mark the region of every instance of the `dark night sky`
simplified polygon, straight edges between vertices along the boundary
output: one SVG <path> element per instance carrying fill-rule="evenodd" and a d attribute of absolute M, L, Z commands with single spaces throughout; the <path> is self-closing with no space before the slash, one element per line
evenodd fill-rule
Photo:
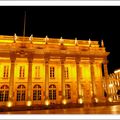
<path fill-rule="evenodd" d="M 15 33 L 18 35 L 23 35 L 23 26 L 24 16 L 24 12 L 25 10 L 27 15 L 26 22 L 26 36 L 31 36 L 29 35 L 33 34 L 33 36 L 44 37 L 48 34 L 48 37 L 59 38 L 61 37 L 70 39 L 69 38 L 73 39 L 76 37 L 79 39 L 87 39 L 91 38 L 91 40 L 96 40 L 100 42 L 102 38 L 103 39 L 104 39 L 106 50 L 110 52 L 110 54 L 108 58 L 109 62 L 108 67 L 109 73 L 112 73 L 115 69 L 120 68 L 120 59 L 119 55 L 120 47 L 120 6 L 63 6 L 33 6 L 29 6 L 25 7 L 21 6 L 0 6 L 0 35 L 12 35 Z"/>

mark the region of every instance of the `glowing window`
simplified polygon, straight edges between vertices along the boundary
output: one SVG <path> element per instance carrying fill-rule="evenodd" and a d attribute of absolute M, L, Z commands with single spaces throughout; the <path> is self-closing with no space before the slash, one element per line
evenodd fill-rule
<path fill-rule="evenodd" d="M 55 68 L 54 67 L 50 67 L 50 78 L 55 78 Z"/>
<path fill-rule="evenodd" d="M 41 100 L 41 86 L 39 85 L 35 85 L 33 88 L 33 98 L 34 102 L 36 100 Z"/>
<path fill-rule="evenodd" d="M 35 66 L 35 78 L 40 78 L 40 66 Z"/>
<path fill-rule="evenodd" d="M 16 100 L 19 101 L 25 101 L 25 90 L 26 92 L 25 87 L 24 85 L 19 85 L 17 88 L 17 96 Z"/>
<path fill-rule="evenodd" d="M 8 101 L 9 91 L 9 87 L 7 85 L 3 85 L 2 87 L 1 85 L 0 92 L 0 101 Z"/>
<path fill-rule="evenodd" d="M 8 78 L 9 68 L 9 66 L 4 66 L 3 73 L 3 78 Z"/>
<path fill-rule="evenodd" d="M 20 66 L 19 76 L 20 78 L 24 78 L 25 76 L 25 67 L 24 66 Z"/>
<path fill-rule="evenodd" d="M 64 70 L 64 76 L 67 80 L 69 78 L 68 67 L 65 67 Z"/>
<path fill-rule="evenodd" d="M 56 86 L 54 85 L 50 85 L 49 88 L 49 99 L 52 100 L 56 100 Z"/>
<path fill-rule="evenodd" d="M 71 91 L 70 86 L 71 85 L 67 84 L 65 86 L 65 98 L 67 99 L 71 99 Z"/>

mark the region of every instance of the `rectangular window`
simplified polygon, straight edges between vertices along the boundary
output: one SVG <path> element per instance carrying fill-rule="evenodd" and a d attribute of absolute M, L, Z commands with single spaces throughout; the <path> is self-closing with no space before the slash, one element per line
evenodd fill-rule
<path fill-rule="evenodd" d="M 49 90 L 49 99 L 52 100 L 52 90 Z"/>
<path fill-rule="evenodd" d="M 50 67 L 50 78 L 55 78 L 55 68 L 54 67 Z"/>
<path fill-rule="evenodd" d="M 25 67 L 24 66 L 20 66 L 20 71 L 19 76 L 20 78 L 24 78 L 25 76 Z"/>
<path fill-rule="evenodd" d="M 65 92 L 65 98 L 67 99 L 71 99 L 71 94 L 70 89 L 66 89 Z"/>
<path fill-rule="evenodd" d="M 17 101 L 20 101 L 20 91 L 17 91 Z"/>
<path fill-rule="evenodd" d="M 35 78 L 40 78 L 40 66 L 35 66 Z"/>
<path fill-rule="evenodd" d="M 65 79 L 68 79 L 69 78 L 68 67 L 65 67 L 64 70 L 64 75 Z"/>
<path fill-rule="evenodd" d="M 9 68 L 9 66 L 4 66 L 3 73 L 3 78 L 8 78 Z"/>

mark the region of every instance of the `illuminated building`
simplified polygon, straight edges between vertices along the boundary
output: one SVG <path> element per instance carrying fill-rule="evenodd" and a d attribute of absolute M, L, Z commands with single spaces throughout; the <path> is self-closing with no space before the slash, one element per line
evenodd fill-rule
<path fill-rule="evenodd" d="M 118 69 L 113 72 L 115 73 L 112 73 L 109 75 L 108 82 L 109 80 L 108 85 L 108 92 L 105 94 L 109 94 L 107 95 L 110 96 L 111 100 L 111 102 L 118 101 L 119 101 L 120 97 L 120 69 Z M 106 92 L 106 86 L 105 88 L 106 84 L 105 77 L 104 80 L 102 81 L 104 81 L 103 85 L 105 89 Z"/>
<path fill-rule="evenodd" d="M 59 39 L 44 37 L 46 38 L 40 38 L 31 36 L 29 37 L 16 36 L 16 34 L 13 36 L 5 36 L 1 35 L 0 38 L 0 105 L 8 105 L 8 107 L 19 105 L 24 105 L 29 106 L 38 104 L 39 105 L 61 104 L 74 103 L 93 103 L 94 101 L 99 102 L 103 102 L 104 96 L 104 92 L 102 80 L 103 75 L 102 74 L 102 65 L 104 68 L 104 73 L 106 80 L 108 79 L 107 62 L 107 57 L 109 53 L 106 51 L 102 40 L 101 47 L 98 43 L 98 41 L 84 40 L 80 40 L 74 39 L 76 40 L 63 39 L 62 37 Z"/>

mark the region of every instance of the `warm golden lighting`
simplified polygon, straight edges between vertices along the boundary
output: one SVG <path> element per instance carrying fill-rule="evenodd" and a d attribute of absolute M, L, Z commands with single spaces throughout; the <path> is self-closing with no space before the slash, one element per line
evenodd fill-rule
<path fill-rule="evenodd" d="M 67 104 L 67 100 L 65 99 L 64 98 L 62 102 L 65 106 Z"/>
<path fill-rule="evenodd" d="M 89 40 L 78 40 L 78 38 L 70 39 L 63 39 L 60 35 L 60 38 L 48 38 L 48 36 L 44 36 L 43 38 L 39 38 L 32 35 L 28 36 L 29 37 L 23 36 L 18 36 L 15 34 L 12 36 L 0 36 L 0 45 L 1 49 L 0 64 L 1 91 L 5 90 L 4 91 L 3 101 L 6 97 L 6 92 L 11 94 L 7 94 L 7 98 L 12 98 L 13 101 L 7 103 L 1 101 L 0 106 L 5 105 L 6 107 L 17 106 L 22 106 L 22 105 L 26 106 L 43 105 L 47 107 L 53 103 L 57 105 L 57 104 L 61 104 L 64 106 L 69 105 L 69 103 L 76 103 L 80 105 L 87 101 L 91 103 L 93 94 L 97 96 L 99 99 L 94 99 L 94 102 L 101 102 L 104 96 L 103 94 L 102 81 L 102 69 L 101 65 L 104 61 L 103 55 L 105 58 L 109 54 L 104 48 L 100 48 L 98 41 Z M 115 93 L 116 87 L 119 83 L 114 84 L 108 84 L 104 86 L 109 88 L 107 92 L 111 95 L 111 90 Z M 35 99 L 39 98 L 38 93 L 40 93 L 40 100 L 38 101 Z M 94 84 L 90 81 L 95 77 Z M 50 100 L 49 98 L 55 98 L 54 100 Z M 24 102 L 20 100 L 24 98 Z M 27 107 L 30 108 L 32 107 Z"/>
<path fill-rule="evenodd" d="M 98 103 L 98 98 L 95 98 L 95 102 Z"/>
<path fill-rule="evenodd" d="M 33 34 L 31 34 L 30 38 L 29 36 L 29 41 L 32 42 L 33 36 Z"/>
<path fill-rule="evenodd" d="M 62 36 L 60 39 L 60 43 L 62 46 L 63 42 L 64 42 Z"/>
<path fill-rule="evenodd" d="M 31 106 L 32 105 L 32 101 L 27 101 L 27 106 Z"/>
<path fill-rule="evenodd" d="M 113 84 L 109 84 L 109 88 L 112 88 L 113 86 Z"/>
<path fill-rule="evenodd" d="M 46 34 L 45 40 L 45 44 L 47 44 L 48 40 L 48 36 Z"/>
<path fill-rule="evenodd" d="M 101 44 L 101 46 L 104 47 L 104 43 L 102 39 Z"/>
<path fill-rule="evenodd" d="M 50 104 L 49 100 L 45 100 L 45 105 L 48 106 Z"/>
<path fill-rule="evenodd" d="M 116 73 L 120 72 L 120 69 L 116 70 L 113 72 Z"/>
<path fill-rule="evenodd" d="M 109 102 L 112 102 L 113 100 L 112 96 L 111 98 L 110 96 L 108 99 Z"/>
<path fill-rule="evenodd" d="M 14 42 L 16 42 L 17 38 L 16 32 L 14 35 Z"/>
<path fill-rule="evenodd" d="M 78 42 L 76 37 L 75 40 L 75 45 L 78 45 Z"/>
<path fill-rule="evenodd" d="M 91 41 L 89 37 L 89 42 L 88 40 L 89 46 L 91 46 Z"/>
<path fill-rule="evenodd" d="M 7 107 L 12 107 L 12 102 L 10 101 L 8 102 L 7 103 Z"/>
<path fill-rule="evenodd" d="M 83 99 L 81 98 L 79 98 L 78 101 L 79 104 L 82 104 L 83 103 Z"/>

